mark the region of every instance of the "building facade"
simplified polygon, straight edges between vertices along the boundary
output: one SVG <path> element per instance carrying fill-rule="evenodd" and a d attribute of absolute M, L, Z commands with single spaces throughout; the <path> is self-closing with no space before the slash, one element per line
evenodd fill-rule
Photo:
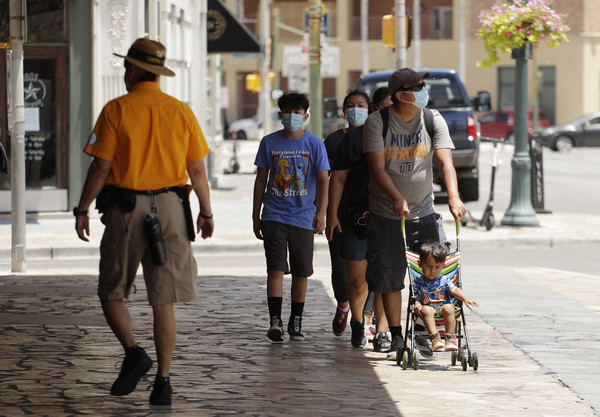
<path fill-rule="evenodd" d="M 27 15 L 28 37 L 24 47 L 25 142 L 26 192 L 26 211 L 31 212 L 68 210 L 77 203 L 91 158 L 82 153 L 96 119 L 106 102 L 125 93 L 123 60 L 112 53 L 125 54 L 134 40 L 140 37 L 149 37 L 160 41 L 167 46 L 167 66 L 177 74 L 174 78 L 161 77 L 161 89 L 188 104 L 197 116 L 213 148 L 219 148 L 213 143 L 219 132 L 207 127 L 215 114 L 207 104 L 207 90 L 213 76 L 207 72 L 211 66 L 206 55 L 206 0 L 105 0 L 101 1 L 61 0 L 27 0 Z M 0 101 L 0 140 L 10 156 L 10 49 L 2 49 L 0 53 L 0 93 L 8 99 Z M 0 174 L 0 212 L 11 212 L 10 175 Z"/>
<path fill-rule="evenodd" d="M 563 123 L 600 108 L 600 2 L 593 0 L 553 0 L 553 9 L 568 14 L 566 21 L 570 27 L 569 42 L 553 49 L 543 45 L 534 47 L 534 59 L 529 62 L 529 105 L 533 106 L 534 97 L 538 98 L 540 106 L 552 123 Z M 476 62 L 485 57 L 483 41 L 473 35 L 479 27 L 478 13 L 494 4 L 494 0 L 420 0 L 420 19 L 421 33 L 418 52 L 414 41 L 407 51 L 407 66 L 414 66 L 418 56 L 419 68 L 451 68 L 459 72 L 459 21 L 465 21 L 465 69 L 463 79 L 471 97 L 481 90 L 491 91 L 493 108 L 514 108 L 514 60 L 507 53 L 491 70 L 477 67 Z M 329 24 L 327 43 L 341 48 L 340 71 L 338 76 L 323 79 L 323 97 L 334 97 L 341 102 L 347 90 L 353 87 L 361 73 L 363 65 L 360 11 L 361 0 L 323 0 L 323 5 L 327 8 Z M 257 95 L 244 89 L 245 74 L 258 70 L 257 56 L 224 56 L 224 83 L 228 88 L 230 105 L 225 111 L 227 121 L 256 115 Z M 279 50 L 274 53 L 275 68 L 283 68 L 283 50 L 286 46 L 302 43 L 308 0 L 269 0 L 272 10 L 278 9 L 280 26 L 271 25 L 274 31 L 279 31 Z M 381 43 L 381 18 L 393 10 L 394 0 L 368 0 L 368 71 L 393 69 L 395 65 L 394 52 Z M 227 0 L 228 5 L 249 28 L 257 30 L 260 0 Z M 407 11 L 415 20 L 414 0 L 406 0 Z M 280 88 L 285 91 L 288 86 L 286 77 L 280 73 L 281 79 Z M 539 90 L 534 92 L 534 77 L 538 77 Z"/>

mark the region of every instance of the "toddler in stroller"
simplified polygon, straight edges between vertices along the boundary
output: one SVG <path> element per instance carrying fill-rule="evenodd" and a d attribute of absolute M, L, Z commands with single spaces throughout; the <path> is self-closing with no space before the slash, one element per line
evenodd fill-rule
<path fill-rule="evenodd" d="M 397 349 L 396 362 L 406 370 L 410 363 L 414 369 L 418 369 L 418 362 L 416 351 L 451 351 L 451 364 L 455 365 L 458 360 L 465 372 L 470 364 L 474 371 L 478 369 L 477 353 L 471 351 L 468 336 L 463 304 L 469 307 L 478 307 L 477 303 L 469 299 L 462 290 L 460 260 L 460 222 L 456 219 L 456 251 L 451 253 L 442 243 L 423 243 L 417 252 L 410 251 L 406 245 L 406 234 L 403 220 L 402 227 L 409 280 L 409 294 L 406 321 L 406 330 L 403 347 Z M 432 341 L 432 350 L 423 344 L 422 336 L 416 334 L 418 326 L 417 321 L 422 321 L 427 332 L 424 338 Z M 444 334 L 445 342 L 441 340 L 440 331 Z"/>
<path fill-rule="evenodd" d="M 413 290 L 416 298 L 414 306 L 416 313 L 421 316 L 432 344 L 432 351 L 444 350 L 449 351 L 457 350 L 455 330 L 455 316 L 456 308 L 452 302 L 453 298 L 459 299 L 469 307 L 478 307 L 477 302 L 470 300 L 460 288 L 456 286 L 449 275 L 440 275 L 447 259 L 447 250 L 445 246 L 436 242 L 422 244 L 420 249 L 418 264 L 422 271 L 421 276 L 414 277 Z M 436 325 L 435 316 L 442 316 L 445 330 L 445 344 L 442 340 Z"/>

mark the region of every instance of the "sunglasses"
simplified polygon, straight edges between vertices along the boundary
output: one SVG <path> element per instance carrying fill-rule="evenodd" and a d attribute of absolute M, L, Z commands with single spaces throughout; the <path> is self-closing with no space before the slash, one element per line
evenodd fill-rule
<path fill-rule="evenodd" d="M 422 82 L 409 87 L 402 89 L 397 90 L 399 91 L 409 91 L 418 92 L 422 90 L 425 86 L 425 82 Z"/>

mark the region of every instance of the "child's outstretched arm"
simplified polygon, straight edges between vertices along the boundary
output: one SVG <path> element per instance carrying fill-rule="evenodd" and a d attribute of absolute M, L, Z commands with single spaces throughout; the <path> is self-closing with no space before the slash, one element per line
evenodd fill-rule
<path fill-rule="evenodd" d="M 464 303 L 470 308 L 474 307 L 478 307 L 479 305 L 477 302 L 470 300 L 462 290 L 457 287 L 455 287 L 450 290 L 450 292 L 452 295 L 460 300 Z"/>
<path fill-rule="evenodd" d="M 259 167 L 258 166 L 254 185 L 253 200 L 253 213 L 252 211 L 253 229 L 254 233 L 257 238 L 262 240 L 263 238 L 261 229 L 260 218 L 261 209 L 264 195 L 266 188 L 267 181 L 268 177 L 268 169 Z"/>
<path fill-rule="evenodd" d="M 316 210 L 316 215 L 313 221 L 313 231 L 316 235 L 322 233 L 325 228 L 325 219 L 327 211 L 329 180 L 329 174 L 327 170 L 317 171 L 316 198 L 315 202 L 317 211 Z"/>

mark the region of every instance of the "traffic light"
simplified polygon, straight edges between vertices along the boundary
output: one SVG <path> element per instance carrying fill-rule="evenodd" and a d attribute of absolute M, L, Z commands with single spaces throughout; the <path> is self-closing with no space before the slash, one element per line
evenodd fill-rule
<path fill-rule="evenodd" d="M 382 41 L 385 46 L 395 49 L 395 36 L 396 32 L 395 27 L 395 15 L 393 14 L 383 15 L 382 22 Z M 405 15 L 406 23 L 406 33 L 405 37 L 406 41 L 406 47 L 407 49 L 410 45 L 412 37 L 412 17 L 408 15 Z"/>
<path fill-rule="evenodd" d="M 258 73 L 250 73 L 246 75 L 245 81 L 246 85 L 246 89 L 254 93 L 258 93 L 262 91 L 261 78 Z M 270 71 L 268 75 L 270 85 L 273 85 L 275 73 Z"/>

